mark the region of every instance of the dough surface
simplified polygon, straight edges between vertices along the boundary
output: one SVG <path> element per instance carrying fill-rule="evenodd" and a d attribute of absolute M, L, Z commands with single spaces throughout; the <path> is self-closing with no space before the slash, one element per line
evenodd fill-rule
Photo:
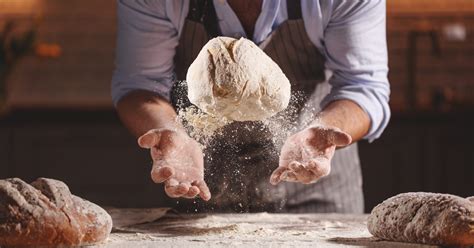
<path fill-rule="evenodd" d="M 285 109 L 288 105 L 291 94 L 290 82 L 276 63 L 251 41 L 244 38 L 238 39 L 226 37 L 217 37 L 209 41 L 202 49 L 195 60 L 188 69 L 186 79 L 188 86 L 188 99 L 206 113 L 226 118 L 232 121 L 256 121 L 268 118 Z"/>

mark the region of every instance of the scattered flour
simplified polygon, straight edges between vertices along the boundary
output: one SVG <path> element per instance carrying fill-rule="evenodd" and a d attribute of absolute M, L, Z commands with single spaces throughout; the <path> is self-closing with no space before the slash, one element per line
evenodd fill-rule
<path fill-rule="evenodd" d="M 194 106 L 187 107 L 189 108 L 181 109 L 178 113 L 178 121 L 182 122 L 187 129 L 188 134 L 193 138 L 198 141 L 205 145 L 210 138 L 215 134 L 223 127 L 232 122 L 225 118 L 220 118 L 204 112 Z"/>

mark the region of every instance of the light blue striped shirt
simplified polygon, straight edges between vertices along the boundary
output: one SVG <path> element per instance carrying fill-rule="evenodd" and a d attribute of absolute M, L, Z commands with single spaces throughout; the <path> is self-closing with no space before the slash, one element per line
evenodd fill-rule
<path fill-rule="evenodd" d="M 388 78 L 385 13 L 385 0 L 301 0 L 302 13 L 307 33 L 313 43 L 326 56 L 326 68 L 334 72 L 329 82 L 332 86 L 331 92 L 322 103 L 322 107 L 334 100 L 347 99 L 356 102 L 370 117 L 371 127 L 365 138 L 371 141 L 379 137 L 390 119 L 389 98 L 390 90 Z M 134 90 L 140 89 L 155 92 L 168 99 L 170 90 L 175 78 L 174 69 L 174 57 L 189 6 L 189 0 L 118 0 L 118 32 L 116 56 L 116 66 L 112 81 L 112 97 L 115 104 L 125 95 Z M 252 40 L 258 44 L 265 40 L 278 26 L 288 18 L 286 0 L 263 0 L 261 13 L 257 20 Z M 214 0 L 220 30 L 223 35 L 233 37 L 247 37 L 237 16 L 225 0 Z"/>

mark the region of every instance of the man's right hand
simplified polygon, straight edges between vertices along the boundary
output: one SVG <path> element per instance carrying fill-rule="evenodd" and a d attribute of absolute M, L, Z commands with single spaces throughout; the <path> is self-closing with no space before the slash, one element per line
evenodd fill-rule
<path fill-rule="evenodd" d="M 156 183 L 164 183 L 167 195 L 174 198 L 182 197 L 187 198 L 195 198 L 198 194 L 203 200 L 207 201 L 212 197 L 208 187 L 204 180 L 204 170 L 203 153 L 198 143 L 187 135 L 185 132 L 166 129 L 152 129 L 137 139 L 140 147 L 150 149 L 152 160 L 153 158 L 153 167 L 151 173 L 152 180 Z"/>

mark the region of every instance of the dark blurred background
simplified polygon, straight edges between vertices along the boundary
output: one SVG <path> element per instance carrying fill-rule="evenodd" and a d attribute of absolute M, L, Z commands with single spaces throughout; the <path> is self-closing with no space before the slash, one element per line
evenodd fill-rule
<path fill-rule="evenodd" d="M 40 176 L 56 178 L 65 181 L 74 193 L 101 204 L 129 207 L 151 206 L 163 197 L 160 188 L 152 183 L 149 176 L 151 162 L 147 151 L 138 148 L 135 140 L 120 123 L 111 103 L 109 87 L 113 68 L 115 37 L 115 1 L 53 0 L 0 0 L 0 178 L 17 177 L 30 181 Z M 387 34 L 389 49 L 392 119 L 382 138 L 372 143 L 359 142 L 364 178 L 364 187 L 367 211 L 386 198 L 400 192 L 423 191 L 450 193 L 465 196 L 474 195 L 474 0 L 387 0 Z"/>

